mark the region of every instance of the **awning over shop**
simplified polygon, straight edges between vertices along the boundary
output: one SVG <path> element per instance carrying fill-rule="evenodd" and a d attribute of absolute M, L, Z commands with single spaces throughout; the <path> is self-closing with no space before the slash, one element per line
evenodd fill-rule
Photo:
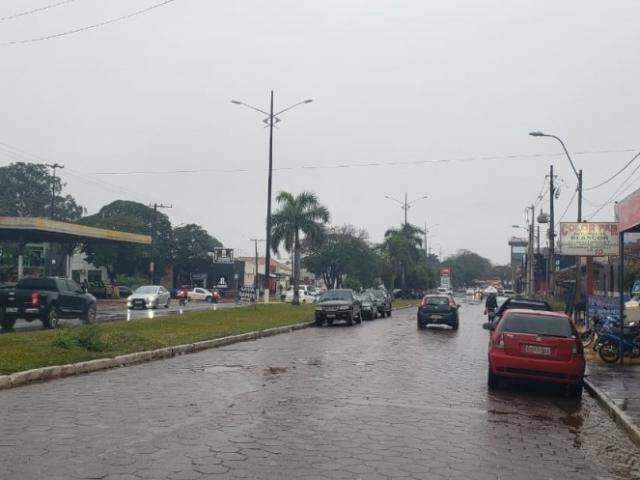
<path fill-rule="evenodd" d="M 151 244 L 151 237 L 147 235 L 111 230 L 41 218 L 27 217 L 0 217 L 0 240 L 7 241 L 40 242 L 64 242 L 88 240 L 99 240 L 111 242 L 117 242 L 141 244 L 147 245 Z"/>

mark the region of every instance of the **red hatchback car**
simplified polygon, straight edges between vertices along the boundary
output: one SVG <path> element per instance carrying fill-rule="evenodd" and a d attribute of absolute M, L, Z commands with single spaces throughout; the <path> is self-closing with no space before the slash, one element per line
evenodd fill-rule
<path fill-rule="evenodd" d="M 488 385 L 490 389 L 495 389 L 501 379 L 515 379 L 539 381 L 566 385 L 568 395 L 578 398 L 582 395 L 585 362 L 582 343 L 573 322 L 563 313 L 520 309 L 507 310 L 497 325 L 485 324 L 485 328 L 492 330 L 490 339 L 488 356 L 489 360 Z"/>

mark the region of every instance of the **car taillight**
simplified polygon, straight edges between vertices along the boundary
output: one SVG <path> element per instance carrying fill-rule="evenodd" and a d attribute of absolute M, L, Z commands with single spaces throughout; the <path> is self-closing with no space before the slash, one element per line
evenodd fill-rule
<path fill-rule="evenodd" d="M 496 341 L 494 343 L 495 348 L 503 350 L 504 348 L 504 339 L 502 334 L 500 334 Z"/>
<path fill-rule="evenodd" d="M 457 307 L 456 306 L 455 302 L 451 299 L 449 299 L 449 307 L 453 309 Z"/>
<path fill-rule="evenodd" d="M 40 304 L 40 296 L 39 292 L 32 292 L 31 297 L 31 303 L 33 307 L 38 307 Z"/>
<path fill-rule="evenodd" d="M 424 297 L 421 302 L 420 306 L 423 307 L 427 305 L 427 301 L 426 297 Z"/>

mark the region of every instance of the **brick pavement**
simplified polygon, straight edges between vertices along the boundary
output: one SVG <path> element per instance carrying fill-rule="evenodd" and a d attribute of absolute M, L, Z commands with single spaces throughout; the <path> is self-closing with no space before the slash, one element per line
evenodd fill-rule
<path fill-rule="evenodd" d="M 619 479 L 640 478 L 637 449 L 586 394 L 582 402 L 571 401 L 545 390 L 516 388 L 489 394 L 486 388 L 486 332 L 481 329 L 480 307 L 463 305 L 460 331 L 416 330 L 414 311 L 397 312 L 392 318 L 373 321 L 360 326 L 311 329 L 167 360 L 0 392 L 0 479 L 7 480 L 90 478 L 114 480 L 153 479 L 375 479 L 398 478 L 425 479 Z"/>

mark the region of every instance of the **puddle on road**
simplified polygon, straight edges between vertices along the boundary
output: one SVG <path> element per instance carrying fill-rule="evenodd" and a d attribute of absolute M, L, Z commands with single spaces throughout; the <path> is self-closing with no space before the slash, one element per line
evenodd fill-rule
<path fill-rule="evenodd" d="M 270 367 L 264 369 L 263 372 L 266 375 L 276 375 L 281 374 L 287 372 L 287 368 L 285 367 L 274 367 L 270 366 Z"/>

